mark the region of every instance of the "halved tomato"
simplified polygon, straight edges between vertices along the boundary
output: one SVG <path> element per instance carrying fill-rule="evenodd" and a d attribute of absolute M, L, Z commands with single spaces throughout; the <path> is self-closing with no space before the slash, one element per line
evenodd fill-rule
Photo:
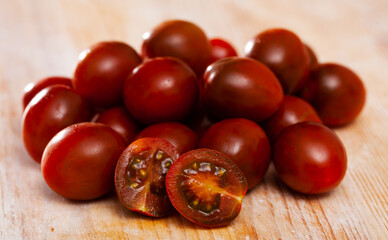
<path fill-rule="evenodd" d="M 177 151 L 173 145 L 164 139 L 147 137 L 136 140 L 125 149 L 117 163 L 115 174 L 115 187 L 119 199 L 126 208 L 148 216 L 159 217 L 167 215 L 172 208 L 165 189 L 165 176 L 170 167 L 179 155 Z"/>
<path fill-rule="evenodd" d="M 241 171 L 234 162 L 225 155 L 217 151 L 208 149 L 196 149 L 183 154 L 171 167 L 166 177 L 166 190 L 171 202 L 178 212 L 179 212 L 187 219 L 197 224 L 207 227 L 217 227 L 226 225 L 238 216 L 240 211 L 243 198 L 247 190 L 247 181 Z"/>

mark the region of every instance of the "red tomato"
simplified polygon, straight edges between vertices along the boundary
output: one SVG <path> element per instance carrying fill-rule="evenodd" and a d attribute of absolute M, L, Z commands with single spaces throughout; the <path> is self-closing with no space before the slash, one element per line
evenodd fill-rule
<path fill-rule="evenodd" d="M 108 126 L 97 123 L 82 123 L 72 125 L 59 132 L 48 144 L 43 155 L 41 168 L 44 179 L 50 188 L 57 193 L 65 198 L 77 200 L 88 200 L 97 198 L 111 191 L 114 185 L 114 172 L 117 161 L 125 146 L 121 136 Z"/>
<path fill-rule="evenodd" d="M 300 90 L 307 79 L 310 67 L 310 61 L 308 53 L 303 43 L 296 34 L 284 29 L 270 29 L 257 35 L 251 40 L 247 44 L 245 49 L 246 55 L 261 62 L 270 68 L 278 78 L 286 94 L 292 94 Z"/>
<path fill-rule="evenodd" d="M 304 45 L 307 51 L 309 58 L 310 65 L 310 69 L 311 69 L 318 65 L 318 59 L 315 53 L 309 45 L 305 44 Z"/>
<path fill-rule="evenodd" d="M 274 143 L 273 154 L 274 165 L 277 172 L 283 182 L 292 189 L 298 192 L 306 194 L 317 194 L 327 192 L 339 185 L 345 175 L 347 167 L 347 158 L 344 146 L 340 140 L 333 131 L 321 124 L 313 122 L 303 122 L 291 126 L 287 128 L 282 132 Z"/>
<path fill-rule="evenodd" d="M 189 114 L 194 107 L 198 98 L 198 88 L 196 76 L 192 70 L 182 61 L 178 59 L 169 57 L 151 59 L 138 66 L 127 79 L 124 86 L 124 101 L 127 108 L 133 117 L 143 124 L 148 124 L 171 121 L 179 121 Z"/>
<path fill-rule="evenodd" d="M 208 149 L 197 149 L 188 152 L 179 157 L 169 170 L 166 177 L 166 188 L 168 196 L 176 210 L 189 220 L 197 224 L 207 227 L 217 227 L 227 225 L 238 216 L 241 208 L 241 204 L 247 190 L 247 182 L 243 174 L 233 161 L 229 159 L 226 155 L 216 151 Z"/>
<path fill-rule="evenodd" d="M 210 63 L 212 63 L 218 60 L 226 57 L 230 57 L 237 56 L 237 53 L 233 46 L 228 42 L 222 39 L 216 38 L 210 40 L 211 48 L 211 54 Z"/>
<path fill-rule="evenodd" d="M 119 199 L 124 206 L 129 209 L 148 216 L 159 217 L 167 215 L 171 211 L 172 207 L 166 192 L 165 183 L 165 177 L 167 172 L 173 163 L 178 158 L 179 154 L 171 143 L 161 138 L 152 138 L 146 137 L 135 141 L 129 145 L 121 155 L 116 167 L 115 174 L 115 187 Z"/>
<path fill-rule="evenodd" d="M 285 95 L 282 103 L 277 111 L 269 118 L 261 124 L 271 142 L 273 142 L 283 129 L 299 122 L 308 121 L 312 121 L 322 123 L 322 122 L 314 108 L 307 102 L 300 98 L 293 96 Z"/>
<path fill-rule="evenodd" d="M 362 80 L 352 71 L 344 66 L 332 63 L 318 65 L 310 74 L 309 80 L 301 91 L 301 97 L 311 103 L 318 113 L 324 124 L 333 127 L 345 125 L 353 121 L 360 113 L 365 103 L 366 95 L 365 89 Z"/>
<path fill-rule="evenodd" d="M 30 102 L 27 106 L 23 114 L 22 123 L 22 131 L 24 144 L 31 157 L 36 161 L 40 163 L 44 149 L 52 137 L 64 128 L 75 123 L 86 122 L 90 120 L 92 116 L 92 110 L 89 104 L 71 88 L 63 85 L 54 85 L 46 88 L 39 92 Z"/>
<path fill-rule="evenodd" d="M 201 76 L 207 65 L 211 54 L 211 48 L 210 43 L 202 29 L 190 22 L 178 20 L 174 20 L 168 21 L 162 23 L 149 32 L 146 32 L 143 36 L 142 55 L 147 58 L 150 58 L 167 56 L 179 58 L 185 62 L 196 72 L 197 76 Z"/>
<path fill-rule="evenodd" d="M 233 119 L 227 119 L 214 124 L 207 130 L 200 140 L 198 144 L 200 148 L 210 148 L 221 152 L 227 155 L 234 161 L 244 174 L 248 182 L 248 188 L 250 189 L 257 185 L 266 173 L 269 167 L 271 155 L 271 147 L 268 139 L 261 127 L 254 122 L 246 119 L 238 118 Z"/>
<path fill-rule="evenodd" d="M 219 60 L 209 66 L 204 75 L 205 84 L 204 99 L 207 108 L 209 112 L 223 118 L 238 117 L 247 118 L 254 121 L 260 121 L 264 120 L 273 114 L 278 108 L 283 98 L 283 92 L 280 84 L 275 75 L 264 65 L 257 61 L 247 58 L 232 57 Z"/>
<path fill-rule="evenodd" d="M 74 75 L 74 87 L 80 95 L 84 97 L 94 105 L 101 108 L 111 107 L 122 103 L 122 90 L 125 80 L 135 67 L 140 64 L 142 60 L 133 48 L 124 43 L 111 41 L 113 42 L 101 42 L 84 51 L 80 55 L 80 60 L 76 68 Z"/>
<path fill-rule="evenodd" d="M 115 107 L 105 111 L 99 115 L 95 122 L 102 123 L 110 127 L 122 136 L 126 144 L 127 145 L 131 143 L 134 139 L 137 133 L 139 132 L 140 128 L 137 123 L 124 107 Z"/>
<path fill-rule="evenodd" d="M 197 134 L 192 130 L 183 124 L 176 122 L 168 122 L 156 124 L 149 126 L 141 131 L 136 137 L 136 139 L 147 137 L 152 137 L 161 138 L 166 140 L 170 142 L 176 149 L 180 154 L 184 153 L 195 148 L 197 144 L 198 138 Z"/>
<path fill-rule="evenodd" d="M 40 80 L 36 82 L 30 83 L 24 88 L 24 94 L 22 99 L 23 109 L 24 110 L 28 104 L 35 95 L 46 87 L 58 84 L 66 85 L 67 86 L 72 87 L 72 81 L 70 78 L 64 77 L 55 76 L 53 77 L 48 77 Z"/>

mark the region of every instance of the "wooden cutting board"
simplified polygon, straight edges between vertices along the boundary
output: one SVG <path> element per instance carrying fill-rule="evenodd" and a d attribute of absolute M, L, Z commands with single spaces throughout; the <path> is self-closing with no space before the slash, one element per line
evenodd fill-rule
<path fill-rule="evenodd" d="M 147 1 L 39 0 L 0 0 L 0 239 L 212 239 L 388 239 L 388 158 L 388 2 L 384 0 L 305 1 L 255 0 L 234 1 L 230 0 L 162 1 Z M 52 192 L 45 183 L 40 172 L 40 166 L 31 160 L 24 149 L 21 139 L 21 96 L 23 87 L 29 82 L 51 75 L 71 76 L 80 51 L 94 43 L 103 40 L 119 40 L 127 42 L 139 50 L 142 34 L 164 20 L 175 18 L 190 20 L 202 27 L 210 37 L 220 36 L 231 41 L 242 55 L 245 42 L 256 34 L 268 28 L 283 27 L 295 32 L 314 49 L 322 62 L 332 61 L 342 63 L 355 70 L 364 81 L 367 89 L 367 103 L 360 117 L 351 125 L 335 130 L 346 145 L 349 162 L 346 177 L 340 186 L 328 194 L 317 196 L 306 196 L 291 192 L 279 180 L 272 167 L 261 183 L 245 197 L 240 216 L 229 226 L 216 229 L 207 229 L 194 225 L 175 213 L 166 218 L 156 219 L 141 216 L 128 211 L 121 205 L 113 193 L 96 201 L 84 202 L 68 201 Z"/>

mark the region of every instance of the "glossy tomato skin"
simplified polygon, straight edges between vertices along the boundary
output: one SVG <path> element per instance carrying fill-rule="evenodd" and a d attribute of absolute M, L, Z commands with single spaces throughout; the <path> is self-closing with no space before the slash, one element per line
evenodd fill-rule
<path fill-rule="evenodd" d="M 65 85 L 71 87 L 72 87 L 72 81 L 70 78 L 58 76 L 54 76 L 50 77 L 44 78 L 36 82 L 29 83 L 24 89 L 24 93 L 22 99 L 23 110 L 25 109 L 28 104 L 35 95 L 46 87 L 58 84 Z"/>
<path fill-rule="evenodd" d="M 201 76 L 209 61 L 211 54 L 211 48 L 209 40 L 203 30 L 196 25 L 190 22 L 179 20 L 170 20 L 162 23 L 143 35 L 142 54 L 145 58 L 151 58 L 167 56 L 179 58 L 188 64 L 196 73 L 198 77 Z"/>
<path fill-rule="evenodd" d="M 323 123 L 315 110 L 309 103 L 302 99 L 294 96 L 289 95 L 285 95 L 283 101 L 277 111 L 269 118 L 263 122 L 261 124 L 271 142 L 273 142 L 280 133 L 284 129 L 294 124 L 305 121 L 311 121 L 321 123 Z"/>
<path fill-rule="evenodd" d="M 140 57 L 132 47 L 122 42 L 111 41 L 109 42 L 100 42 L 83 51 L 80 55 L 80 60 L 75 70 L 73 82 L 74 86 L 78 93 L 92 103 L 94 106 L 102 108 L 107 108 L 118 105 L 122 103 L 122 90 L 125 80 L 135 67 L 141 63 L 142 61 Z"/>
<path fill-rule="evenodd" d="M 138 66 L 127 79 L 124 86 L 124 101 L 127 108 L 133 117 L 143 124 L 150 124 L 171 121 L 179 121 L 189 114 L 194 107 L 198 98 L 199 93 L 197 80 L 194 72 L 182 61 L 176 58 L 166 57 L 151 59 Z"/>
<path fill-rule="evenodd" d="M 204 75 L 205 84 L 204 99 L 208 111 L 216 115 L 221 118 L 227 118 L 240 117 L 249 119 L 258 122 L 266 119 L 276 111 L 280 104 L 283 98 L 283 92 L 280 84 L 275 75 L 264 65 L 259 62 L 249 58 L 232 57 L 219 60 L 209 66 Z"/>
<path fill-rule="evenodd" d="M 172 204 L 177 211 L 190 221 L 205 227 L 218 227 L 227 225 L 237 217 L 240 211 L 243 198 L 247 190 L 247 182 L 243 174 L 233 161 L 220 152 L 209 149 L 197 149 L 188 152 L 179 157 L 169 170 L 166 177 L 166 187 L 167 193 Z"/>
<path fill-rule="evenodd" d="M 277 172 L 282 181 L 290 188 L 298 192 L 306 194 L 318 194 L 328 192 L 340 184 L 345 175 L 347 167 L 347 157 L 345 149 L 342 143 L 333 131 L 321 124 L 313 122 L 303 122 L 291 126 L 287 128 L 282 132 L 274 143 L 273 154 L 274 165 Z"/>
<path fill-rule="evenodd" d="M 97 198 L 109 192 L 114 186 L 114 172 L 117 161 L 125 146 L 121 136 L 109 127 L 102 123 L 81 123 L 72 125 L 59 132 L 48 144 L 43 154 L 41 168 L 44 179 L 50 188 L 58 194 L 66 198 L 74 200 L 89 200 Z"/>
<path fill-rule="evenodd" d="M 293 94 L 300 90 L 304 83 L 306 82 L 309 71 L 310 65 L 309 57 L 306 49 L 303 43 L 296 34 L 285 29 L 270 29 L 257 35 L 251 40 L 247 44 L 245 48 L 246 56 L 257 60 L 261 62 L 271 69 L 278 78 L 283 88 L 285 94 Z"/>
<path fill-rule="evenodd" d="M 271 147 L 268 139 L 262 128 L 254 122 L 243 118 L 235 118 L 231 119 L 227 119 L 214 124 L 209 128 L 201 138 L 199 142 L 199 148 L 207 148 L 216 150 L 225 154 L 234 161 L 244 174 L 248 182 L 248 188 L 250 189 L 257 185 L 266 173 L 269 167 L 271 159 Z"/>
<path fill-rule="evenodd" d="M 318 65 L 311 73 L 308 81 L 302 90 L 300 96 L 307 101 L 311 103 L 318 113 L 324 124 L 332 127 L 336 127 L 348 124 L 354 120 L 360 113 L 365 103 L 366 97 L 366 92 L 362 81 L 353 71 L 346 67 L 338 64 L 330 63 Z"/>
<path fill-rule="evenodd" d="M 181 123 L 175 122 L 165 122 L 167 123 L 162 123 L 151 125 L 141 131 L 136 137 L 136 139 L 147 137 L 152 137 L 161 138 L 166 140 L 170 142 L 176 149 L 180 154 L 184 153 L 195 148 L 197 144 L 198 138 L 197 134 L 192 130 L 188 127 Z"/>
<path fill-rule="evenodd" d="M 232 57 L 237 56 L 237 53 L 233 46 L 228 42 L 222 39 L 218 38 L 215 38 L 210 40 L 211 48 L 211 55 L 210 62 L 208 63 L 212 63 L 220 59 L 227 57 Z"/>
<path fill-rule="evenodd" d="M 172 207 L 167 195 L 165 185 L 165 179 L 166 173 L 179 156 L 179 154 L 173 145 L 166 140 L 160 138 L 146 137 L 132 142 L 123 152 L 118 161 L 115 172 L 115 186 L 117 195 L 122 204 L 128 209 L 132 210 L 144 215 L 155 217 L 160 217 L 165 216 L 170 213 Z"/>
<path fill-rule="evenodd" d="M 309 45 L 305 44 L 304 45 L 308 54 L 310 66 L 310 70 L 311 69 L 318 65 L 318 60 L 317 56 L 313 50 Z"/>
<path fill-rule="evenodd" d="M 35 161 L 40 163 L 44 149 L 52 137 L 64 128 L 75 123 L 86 122 L 90 120 L 93 114 L 93 112 L 88 102 L 79 95 L 71 88 L 63 85 L 53 85 L 42 90 L 33 98 L 27 106 L 23 114 L 22 121 L 22 132 L 24 144 L 29 154 Z"/>
<path fill-rule="evenodd" d="M 102 123 L 110 127 L 122 136 L 126 145 L 130 144 L 134 140 L 136 135 L 140 130 L 140 126 L 129 113 L 125 107 L 117 106 L 119 107 L 114 107 L 107 110 L 100 114 L 97 118 L 95 122 Z"/>

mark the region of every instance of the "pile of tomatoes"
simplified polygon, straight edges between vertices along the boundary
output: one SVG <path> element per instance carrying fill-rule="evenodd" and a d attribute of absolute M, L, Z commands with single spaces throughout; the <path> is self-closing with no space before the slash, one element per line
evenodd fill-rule
<path fill-rule="evenodd" d="M 30 156 L 41 165 L 42 174 L 49 187 L 64 198 L 79 200 L 95 199 L 115 189 L 119 199 L 126 208 L 154 217 L 166 216 L 174 208 L 190 221 L 204 226 L 213 227 L 226 225 L 238 216 L 245 193 L 259 184 L 272 162 L 281 180 L 293 190 L 306 194 L 324 193 L 336 187 L 344 177 L 347 166 L 346 152 L 340 140 L 330 128 L 348 124 L 358 116 L 365 102 L 365 89 L 359 77 L 347 67 L 333 63 L 319 64 L 313 51 L 293 32 L 283 29 L 271 29 L 256 35 L 246 44 L 246 57 L 240 57 L 229 43 L 221 39 L 208 39 L 202 29 L 190 22 L 174 20 L 165 22 L 145 34 L 140 56 L 131 46 L 121 42 L 99 42 L 81 53 L 79 62 L 71 79 L 64 77 L 50 77 L 27 85 L 23 99 L 24 110 L 22 124 L 23 141 Z"/>

